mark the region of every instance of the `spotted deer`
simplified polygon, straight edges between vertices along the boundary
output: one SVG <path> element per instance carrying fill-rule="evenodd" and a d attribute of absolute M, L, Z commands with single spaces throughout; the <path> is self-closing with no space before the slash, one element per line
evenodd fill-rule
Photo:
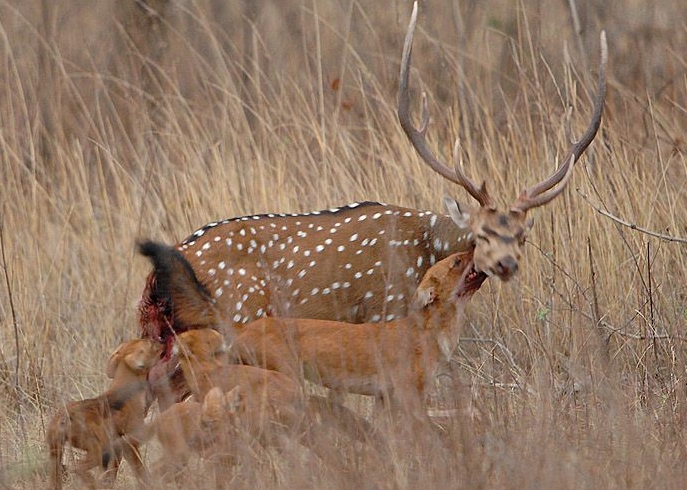
<path fill-rule="evenodd" d="M 265 316 L 291 317 L 336 320 L 354 323 L 389 321 L 407 314 L 408 304 L 419 282 L 429 267 L 453 253 L 474 250 L 474 270 L 507 281 L 517 272 L 523 246 L 531 223 L 526 216 L 530 209 L 546 204 L 560 194 L 570 177 L 573 166 L 594 138 L 600 125 L 605 96 L 606 41 L 602 32 L 598 88 L 590 125 L 580 140 L 572 145 L 562 163 L 552 175 L 526 190 L 508 208 L 498 208 L 483 184 L 479 187 L 466 177 L 458 164 L 452 170 L 440 162 L 427 146 L 425 138 L 429 119 L 426 98 L 422 99 L 422 125 L 416 129 L 410 118 L 409 76 L 412 41 L 417 18 L 417 7 L 415 3 L 406 36 L 401 64 L 398 115 L 401 126 L 423 161 L 442 176 L 464 188 L 480 205 L 474 212 L 463 212 L 455 200 L 445 197 L 447 215 L 376 202 L 360 202 L 314 212 L 264 214 L 231 218 L 206 224 L 176 246 L 215 302 L 223 324 L 241 325 Z M 148 278 L 139 307 L 140 324 L 143 334 L 171 344 L 176 333 L 201 326 L 188 321 L 188 316 L 173 306 L 153 271 Z M 457 144 L 453 159 L 458 160 Z"/>

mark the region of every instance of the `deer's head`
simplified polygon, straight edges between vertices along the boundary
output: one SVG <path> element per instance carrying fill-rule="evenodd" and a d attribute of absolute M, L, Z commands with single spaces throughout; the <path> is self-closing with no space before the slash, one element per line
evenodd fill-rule
<path fill-rule="evenodd" d="M 582 138 L 572 145 L 562 163 L 554 173 L 542 181 L 524 190 L 510 206 L 503 208 L 497 206 L 487 190 L 485 181 L 479 187 L 466 176 L 462 169 L 459 144 L 455 145 L 453 154 L 454 166 L 452 170 L 436 158 L 427 145 L 425 137 L 429 120 L 427 97 L 423 94 L 422 102 L 422 122 L 419 128 L 414 127 L 410 117 L 408 83 L 413 36 L 417 18 L 417 0 L 414 5 L 404 45 L 400 76 L 398 110 L 398 117 L 404 131 L 423 161 L 445 178 L 463 187 L 478 203 L 479 207 L 470 212 L 464 212 L 454 199 L 446 198 L 445 202 L 449 215 L 458 226 L 470 228 L 474 242 L 474 268 L 478 272 L 508 280 L 517 272 L 523 246 L 532 223 L 527 214 L 530 209 L 541 206 L 551 201 L 561 193 L 570 178 L 575 163 L 595 137 L 600 126 L 606 90 L 605 75 L 607 52 L 605 33 L 601 32 L 601 58 L 599 70 L 598 88 L 591 122 Z"/>

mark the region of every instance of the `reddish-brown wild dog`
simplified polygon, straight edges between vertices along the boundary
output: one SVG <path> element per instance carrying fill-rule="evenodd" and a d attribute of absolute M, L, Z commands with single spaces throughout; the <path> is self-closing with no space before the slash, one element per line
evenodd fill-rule
<path fill-rule="evenodd" d="M 233 419 L 240 408 L 242 403 L 239 386 L 225 393 L 218 387 L 213 387 L 208 392 L 203 401 L 199 402 L 192 398 L 180 403 L 176 403 L 158 415 L 150 424 L 148 436 L 156 436 L 161 446 L 163 455 L 153 466 L 152 471 L 155 477 L 167 481 L 182 474 L 193 454 L 197 454 L 204 458 L 217 457 L 218 449 L 225 451 L 225 442 L 226 426 L 236 425 Z M 216 487 L 221 487 L 220 481 Z"/>
<path fill-rule="evenodd" d="M 354 440 L 378 444 L 368 423 L 349 409 L 321 397 L 304 394 L 301 386 L 295 379 L 280 372 L 244 365 L 229 364 L 226 344 L 222 335 L 215 330 L 206 328 L 187 331 L 179 335 L 174 348 L 178 353 L 184 376 L 195 398 L 202 400 L 213 387 L 218 387 L 225 393 L 238 387 L 241 398 L 240 410 L 234 419 L 236 424 L 229 429 L 256 439 L 264 446 L 280 447 L 283 438 L 295 436 L 300 443 L 311 449 L 324 460 L 330 458 L 325 449 L 332 444 L 323 434 L 333 431 L 339 431 Z"/>
<path fill-rule="evenodd" d="M 121 344 L 111 355 L 107 364 L 106 373 L 113 381 L 106 392 L 97 397 L 67 404 L 54 415 L 47 429 L 47 441 L 51 463 L 51 482 L 54 489 L 61 489 L 65 471 L 62 462 L 65 443 L 85 451 L 84 457 L 78 461 L 74 470 L 88 488 L 95 488 L 96 482 L 89 470 L 99 466 L 104 470 L 111 468 L 110 483 L 115 479 L 121 451 L 131 465 L 140 482 L 147 479 L 147 473 L 141 461 L 137 446 L 143 433 L 146 404 L 147 375 L 149 371 L 159 360 L 163 351 L 163 345 L 148 339 L 138 339 Z"/>
<path fill-rule="evenodd" d="M 457 343 L 463 306 L 481 285 L 486 276 L 472 271 L 472 252 L 465 252 L 451 255 L 437 263 L 427 271 L 414 296 L 408 317 L 384 323 L 353 324 L 323 320 L 264 318 L 248 324 L 242 328 L 232 345 L 232 353 L 242 361 L 293 375 L 302 375 L 311 381 L 324 385 L 336 393 L 347 392 L 374 396 L 392 400 L 414 415 L 419 415 L 422 409 L 420 403 L 428 382 L 432 380 L 440 360 L 449 358 Z"/>

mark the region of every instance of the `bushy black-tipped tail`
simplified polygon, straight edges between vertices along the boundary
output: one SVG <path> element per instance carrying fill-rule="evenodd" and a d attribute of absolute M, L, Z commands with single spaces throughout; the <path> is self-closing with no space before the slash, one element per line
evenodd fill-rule
<path fill-rule="evenodd" d="M 181 253 L 173 247 L 152 241 L 138 242 L 138 248 L 141 254 L 150 258 L 153 265 L 153 273 L 154 279 L 151 283 L 150 297 L 155 301 L 168 304 L 173 312 L 173 322 L 175 330 L 185 330 L 191 328 L 216 327 L 218 321 L 212 296 L 205 286 L 199 281 L 191 265 Z"/>

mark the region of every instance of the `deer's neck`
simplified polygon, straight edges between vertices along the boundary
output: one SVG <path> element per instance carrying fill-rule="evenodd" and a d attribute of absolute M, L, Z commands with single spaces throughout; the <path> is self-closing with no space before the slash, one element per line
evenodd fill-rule
<path fill-rule="evenodd" d="M 442 259 L 453 253 L 467 251 L 474 248 L 474 240 L 472 232 L 469 227 L 458 227 L 449 216 L 439 214 L 435 214 L 429 218 L 427 230 L 428 236 L 428 242 L 434 256 L 437 261 Z"/>

